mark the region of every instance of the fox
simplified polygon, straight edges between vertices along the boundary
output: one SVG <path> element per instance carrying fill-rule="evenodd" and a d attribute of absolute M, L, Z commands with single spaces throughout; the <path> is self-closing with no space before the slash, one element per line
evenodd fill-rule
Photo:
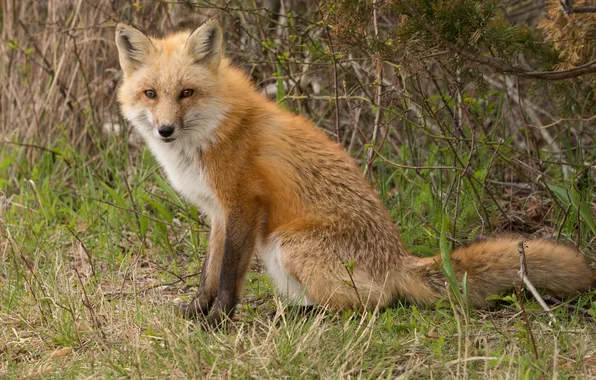
<path fill-rule="evenodd" d="M 223 31 L 216 19 L 211 19 L 192 31 L 181 31 L 162 38 L 154 38 L 125 23 L 117 24 L 115 37 L 123 78 L 117 92 L 122 115 L 136 128 L 165 172 L 173 188 L 208 216 L 211 225 L 207 251 L 200 277 L 198 291 L 191 301 L 181 307 L 182 314 L 189 319 L 205 318 L 210 325 L 217 325 L 232 317 L 243 291 L 244 281 L 253 256 L 259 257 L 278 291 L 290 305 L 307 306 L 319 305 L 332 310 L 370 310 L 390 307 L 400 301 L 421 305 L 431 305 L 446 296 L 446 278 L 441 269 L 441 256 L 419 257 L 409 253 L 401 240 L 398 229 L 376 192 L 369 184 L 354 159 L 325 133 L 304 117 L 283 109 L 260 94 L 249 78 L 223 55 Z M 450 256 L 456 277 L 461 282 L 466 273 L 470 307 L 483 308 L 491 305 L 490 297 L 520 285 L 518 237 L 498 236 L 453 249 Z M 584 255 L 572 247 L 540 238 L 527 238 L 525 243 L 528 277 L 533 284 L 558 297 L 589 291 L 595 282 L 594 273 Z"/>

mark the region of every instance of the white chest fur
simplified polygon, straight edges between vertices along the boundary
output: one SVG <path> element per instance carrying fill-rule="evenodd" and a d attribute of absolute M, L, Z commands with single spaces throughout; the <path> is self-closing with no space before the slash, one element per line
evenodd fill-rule
<path fill-rule="evenodd" d="M 212 218 L 223 218 L 223 210 L 217 199 L 216 193 L 210 184 L 207 172 L 197 158 L 199 149 L 207 149 L 211 140 L 207 132 L 216 128 L 223 117 L 225 110 L 214 107 L 214 112 L 206 114 L 212 116 L 200 118 L 192 113 L 188 116 L 194 121 L 188 124 L 188 128 L 195 127 L 195 132 L 202 131 L 202 133 L 197 133 L 180 136 L 176 141 L 169 143 L 163 141 L 156 135 L 156 131 L 153 125 L 152 114 L 147 110 L 131 108 L 125 112 L 126 118 L 138 127 L 140 133 L 158 161 L 165 170 L 168 177 L 174 188 L 203 212 L 207 213 Z M 203 124 L 197 126 L 198 122 Z"/>
<path fill-rule="evenodd" d="M 201 166 L 196 157 L 196 148 L 188 145 L 183 142 L 175 142 L 167 144 L 159 141 L 150 141 L 149 144 L 153 153 L 164 169 L 174 189 L 180 193 L 191 202 L 197 206 L 201 211 L 206 213 L 212 218 L 223 218 L 223 212 L 214 190 L 209 184 L 208 172 Z"/>

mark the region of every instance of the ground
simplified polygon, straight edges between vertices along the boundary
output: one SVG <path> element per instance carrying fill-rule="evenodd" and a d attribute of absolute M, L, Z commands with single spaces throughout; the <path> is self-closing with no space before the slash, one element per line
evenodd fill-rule
<path fill-rule="evenodd" d="M 124 139 L 116 136 L 97 152 L 82 154 L 58 142 L 49 151 L 14 145 L 0 149 L 0 377 L 10 379 L 108 377 L 163 378 L 231 377 L 286 378 L 326 378 L 365 377 L 441 378 L 450 377 L 493 378 L 576 377 L 596 376 L 596 346 L 590 294 L 569 300 L 571 305 L 590 309 L 585 313 L 561 304 L 554 309 L 556 324 L 529 298 L 520 303 L 515 293 L 505 294 L 497 310 L 462 310 L 451 297 L 425 310 L 405 304 L 369 313 L 335 313 L 318 308 L 309 313 L 289 308 L 276 294 L 258 262 L 254 263 L 239 310 L 225 331 L 206 330 L 199 324 L 183 319 L 176 311 L 178 305 L 189 300 L 195 290 L 207 243 L 208 221 L 173 192 L 148 150 L 129 151 Z M 380 168 L 375 183 L 400 228 L 407 247 L 417 254 L 438 253 L 442 215 L 426 179 L 441 172 Z M 450 237 L 461 242 L 520 222 L 526 230 L 559 233 L 560 239 L 573 244 L 575 234 L 566 219 L 552 217 L 553 200 L 548 193 L 507 188 L 497 195 L 513 216 L 504 224 L 493 206 L 488 205 L 493 220 L 483 219 L 467 185 L 462 185 L 458 230 Z M 586 253 L 592 252 L 589 237 L 582 240 Z M 492 230 L 482 230 L 490 222 Z"/>

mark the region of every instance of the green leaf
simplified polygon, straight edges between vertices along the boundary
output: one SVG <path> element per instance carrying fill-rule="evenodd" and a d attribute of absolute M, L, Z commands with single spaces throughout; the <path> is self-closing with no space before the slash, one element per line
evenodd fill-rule
<path fill-rule="evenodd" d="M 574 187 L 566 188 L 558 185 L 548 184 L 548 186 L 557 196 L 562 202 L 568 206 L 570 205 L 577 214 L 579 212 L 584 221 L 589 227 L 594 235 L 596 233 L 596 222 L 593 217 L 590 205 L 587 201 L 581 199 L 581 195 L 579 193 Z"/>
<path fill-rule="evenodd" d="M 287 101 L 285 100 L 286 94 L 283 78 L 281 74 L 281 68 L 278 63 L 276 66 L 277 70 L 277 85 L 276 98 L 278 105 L 284 109 L 287 109 Z"/>
<path fill-rule="evenodd" d="M 171 200 L 175 200 L 179 205 L 183 205 L 184 204 L 166 180 L 163 179 L 159 174 L 155 174 L 155 176 L 154 177 L 157 183 L 159 188 L 167 194 L 167 195 Z"/>
<path fill-rule="evenodd" d="M 110 187 L 106 184 L 102 182 L 102 185 L 107 192 L 108 192 L 112 199 L 111 198 L 111 203 L 114 203 L 119 206 L 125 209 L 129 209 L 129 206 L 122 196 L 114 189 Z M 133 225 L 128 210 L 121 210 L 118 212 L 121 212 L 124 216 L 128 224 L 132 226 Z"/>
<path fill-rule="evenodd" d="M 156 209 L 159 213 L 161 215 L 165 218 L 168 223 L 172 223 L 173 219 L 172 213 L 169 212 L 162 204 L 155 201 L 144 191 L 139 189 L 138 194 L 139 198 L 145 202 L 149 203 L 152 207 Z"/>
<path fill-rule="evenodd" d="M 451 290 L 455 296 L 459 304 L 462 305 L 462 297 L 461 293 L 451 260 L 450 253 L 450 249 L 448 245 L 446 236 L 448 225 L 448 221 L 446 216 L 444 216 L 442 221 L 442 225 L 440 239 L 440 253 L 442 261 L 442 267 L 446 277 L 449 283 Z"/>

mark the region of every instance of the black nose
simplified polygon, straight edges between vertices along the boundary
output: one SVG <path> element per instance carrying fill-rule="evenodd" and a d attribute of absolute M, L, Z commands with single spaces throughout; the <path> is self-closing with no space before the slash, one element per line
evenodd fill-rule
<path fill-rule="evenodd" d="M 158 131 L 159 135 L 166 138 L 171 136 L 174 132 L 175 128 L 173 126 L 169 125 L 163 125 L 158 127 Z"/>

